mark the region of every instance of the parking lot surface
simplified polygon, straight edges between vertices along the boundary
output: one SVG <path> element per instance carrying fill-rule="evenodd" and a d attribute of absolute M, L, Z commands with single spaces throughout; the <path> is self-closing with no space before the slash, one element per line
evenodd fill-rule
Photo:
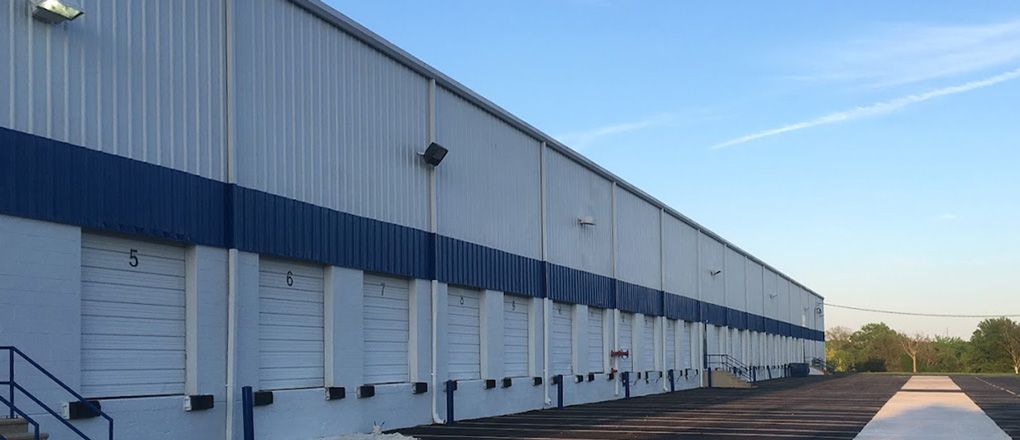
<path fill-rule="evenodd" d="M 727 439 L 853 439 L 881 408 L 908 380 L 909 376 L 854 375 L 850 376 L 817 376 L 777 380 L 761 383 L 755 389 L 700 389 L 621 400 L 611 401 L 497 417 L 460 421 L 453 425 L 434 425 L 403 429 L 400 433 L 422 439 L 675 439 L 702 438 Z"/>
<path fill-rule="evenodd" d="M 952 376 L 953 381 L 958 384 L 965 393 L 1004 431 L 1014 439 L 1020 438 L 1020 378 L 1011 376 Z"/>

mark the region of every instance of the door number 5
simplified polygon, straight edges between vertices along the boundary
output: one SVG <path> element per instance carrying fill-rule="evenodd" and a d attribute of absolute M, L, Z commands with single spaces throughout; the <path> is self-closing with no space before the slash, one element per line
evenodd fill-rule
<path fill-rule="evenodd" d="M 129 256 L 129 265 L 132 267 L 137 267 L 139 264 L 138 254 L 138 250 L 136 249 L 130 249 Z"/>

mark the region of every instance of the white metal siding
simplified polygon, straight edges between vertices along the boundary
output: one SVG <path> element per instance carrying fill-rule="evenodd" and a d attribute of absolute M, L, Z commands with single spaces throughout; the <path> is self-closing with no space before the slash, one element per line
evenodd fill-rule
<path fill-rule="evenodd" d="M 529 375 L 529 327 L 529 312 L 530 298 L 504 295 L 504 376 L 509 377 L 523 377 Z"/>
<path fill-rule="evenodd" d="M 409 284 L 407 280 L 368 274 L 364 275 L 363 307 L 364 357 L 364 383 L 369 384 L 392 383 L 400 383 L 409 381 L 408 345 L 409 333 Z"/>
<path fill-rule="evenodd" d="M 572 322 L 573 306 L 569 304 L 557 303 L 553 303 L 553 307 L 551 311 L 550 344 L 550 363 L 552 374 L 561 374 L 568 375 L 572 374 Z"/>
<path fill-rule="evenodd" d="M 90 1 L 85 4 L 86 16 L 66 25 L 50 25 L 30 17 L 31 2 L 10 0 L 0 3 L 0 67 L 0 126 L 18 130 L 215 179 L 223 179 L 225 174 L 224 109 L 223 100 L 224 68 L 224 2 L 200 0 L 164 1 Z"/>
<path fill-rule="evenodd" d="M 638 371 L 647 371 L 655 369 L 655 328 L 655 317 L 649 316 L 644 316 L 641 323 L 639 359 Z"/>
<path fill-rule="evenodd" d="M 627 191 L 617 186 L 616 194 L 617 238 L 617 253 L 618 279 L 656 289 L 661 286 L 660 265 L 660 227 L 659 223 L 660 209 Z"/>
<path fill-rule="evenodd" d="M 547 148 L 546 155 L 546 214 L 548 245 L 548 260 L 554 263 L 606 276 L 612 276 L 612 183 L 589 169 L 557 152 Z M 578 223 L 578 219 L 591 216 L 597 224 L 583 226 Z"/>
<path fill-rule="evenodd" d="M 259 260 L 259 386 L 264 390 L 312 387 L 321 387 L 324 383 L 324 314 L 323 301 L 324 295 L 323 268 L 317 265 L 265 258 Z"/>
<path fill-rule="evenodd" d="M 694 324 L 689 322 L 681 321 L 679 341 L 680 361 L 677 368 L 688 368 L 695 365 L 693 357 L 694 351 L 692 346 L 693 340 L 692 342 Z"/>
<path fill-rule="evenodd" d="M 480 291 L 472 290 L 450 286 L 448 290 L 448 362 L 449 378 L 453 380 L 481 379 L 480 302 Z"/>
<path fill-rule="evenodd" d="M 723 245 L 714 239 L 704 234 L 700 234 L 700 265 L 701 269 L 700 274 L 701 280 L 701 300 L 712 304 L 725 305 L 724 284 L 725 275 L 722 271 L 713 277 L 712 271 L 721 271 L 725 270 L 723 258 L 724 252 Z"/>
<path fill-rule="evenodd" d="M 627 371 L 634 371 L 634 365 L 633 334 L 633 323 L 635 315 L 631 313 L 621 312 L 619 316 L 618 330 L 619 334 L 617 338 L 618 342 L 617 350 L 626 351 L 630 354 L 625 358 L 618 358 L 618 370 L 622 372 Z"/>
<path fill-rule="evenodd" d="M 747 267 L 747 284 L 748 288 L 747 293 L 747 311 L 759 315 L 764 315 L 764 286 L 763 267 L 758 263 L 748 260 Z"/>
<path fill-rule="evenodd" d="M 136 396 L 183 393 L 185 380 L 185 250 L 180 247 L 99 235 L 82 234 L 82 331 L 82 394 L 88 397 Z"/>
<path fill-rule="evenodd" d="M 539 142 L 480 108 L 442 88 L 438 88 L 436 99 L 436 136 L 439 143 L 450 149 L 451 153 L 442 163 L 442 172 L 437 173 L 439 233 L 448 236 L 533 258 L 541 258 L 540 149 Z"/>
<path fill-rule="evenodd" d="M 665 370 L 675 369 L 678 365 L 676 361 L 677 353 L 677 339 L 676 335 L 678 331 L 677 320 L 667 319 L 665 321 L 665 333 L 664 346 L 665 350 L 664 357 L 664 362 Z"/>
<path fill-rule="evenodd" d="M 588 347 L 587 354 L 588 372 L 604 372 L 604 360 L 607 353 L 604 342 L 604 323 L 605 309 L 589 307 L 588 312 L 588 326 L 587 333 Z"/>
<path fill-rule="evenodd" d="M 665 290 L 697 299 L 698 292 L 697 288 L 698 272 L 697 246 L 698 234 L 697 230 L 667 214 L 664 218 L 663 233 L 663 249 Z"/>
<path fill-rule="evenodd" d="M 741 311 L 746 311 L 746 278 L 745 257 L 731 248 L 726 248 L 725 253 L 725 268 L 724 273 L 720 276 L 725 276 L 725 286 L 726 306 Z"/>
<path fill-rule="evenodd" d="M 234 13 L 236 97 L 234 112 L 239 184 L 253 188 L 350 213 L 421 229 L 428 228 L 427 168 L 416 153 L 427 145 L 428 80 L 291 2 L 274 0 L 245 2 Z"/>

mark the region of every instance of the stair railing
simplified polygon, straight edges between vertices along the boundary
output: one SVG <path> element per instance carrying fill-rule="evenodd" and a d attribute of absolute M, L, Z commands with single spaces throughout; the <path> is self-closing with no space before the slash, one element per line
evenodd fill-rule
<path fill-rule="evenodd" d="M 722 367 L 729 371 L 738 377 L 747 381 L 748 382 L 754 382 L 754 378 L 749 367 L 732 356 L 728 354 L 707 354 L 709 367 L 715 366 Z"/>
<path fill-rule="evenodd" d="M 34 367 L 36 371 L 40 372 L 77 399 L 77 401 L 93 412 L 106 420 L 108 424 L 108 440 L 113 440 L 114 436 L 113 418 L 104 412 L 95 404 L 85 398 L 20 350 L 13 346 L 0 346 L 0 352 L 7 351 L 9 366 L 7 381 L 0 382 L 0 386 L 8 385 L 8 398 L 0 401 L 9 408 L 10 417 L 13 418 L 16 413 L 29 420 L 15 404 L 15 390 L 19 391 L 40 407 L 46 411 L 83 440 L 91 440 L 88 436 L 51 408 L 17 382 L 15 376 L 15 361 L 19 358 Z M 33 421 L 33 425 L 36 429 L 36 439 L 38 439 L 38 424 Z"/>
<path fill-rule="evenodd" d="M 38 423 L 30 416 L 14 406 L 12 402 L 0 395 L 0 402 L 10 408 L 10 418 L 14 418 L 15 413 L 16 414 L 26 421 L 28 424 L 32 426 L 32 432 L 34 435 L 34 440 L 40 440 L 40 428 Z M 6 438 L 0 433 L 0 438 L 6 440 Z M 0 382 L 1 385 L 6 383 Z"/>

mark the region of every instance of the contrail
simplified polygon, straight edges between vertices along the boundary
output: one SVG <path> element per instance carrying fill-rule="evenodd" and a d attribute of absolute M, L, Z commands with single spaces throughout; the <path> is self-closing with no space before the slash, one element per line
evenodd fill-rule
<path fill-rule="evenodd" d="M 773 129 L 750 134 L 713 145 L 711 149 L 715 150 L 746 143 L 790 132 L 867 117 L 882 115 L 894 112 L 905 107 L 939 97 L 962 93 L 994 85 L 1015 79 L 1020 77 L 1020 67 L 985 79 L 933 90 L 919 94 L 915 94 L 835 113 Z"/>

